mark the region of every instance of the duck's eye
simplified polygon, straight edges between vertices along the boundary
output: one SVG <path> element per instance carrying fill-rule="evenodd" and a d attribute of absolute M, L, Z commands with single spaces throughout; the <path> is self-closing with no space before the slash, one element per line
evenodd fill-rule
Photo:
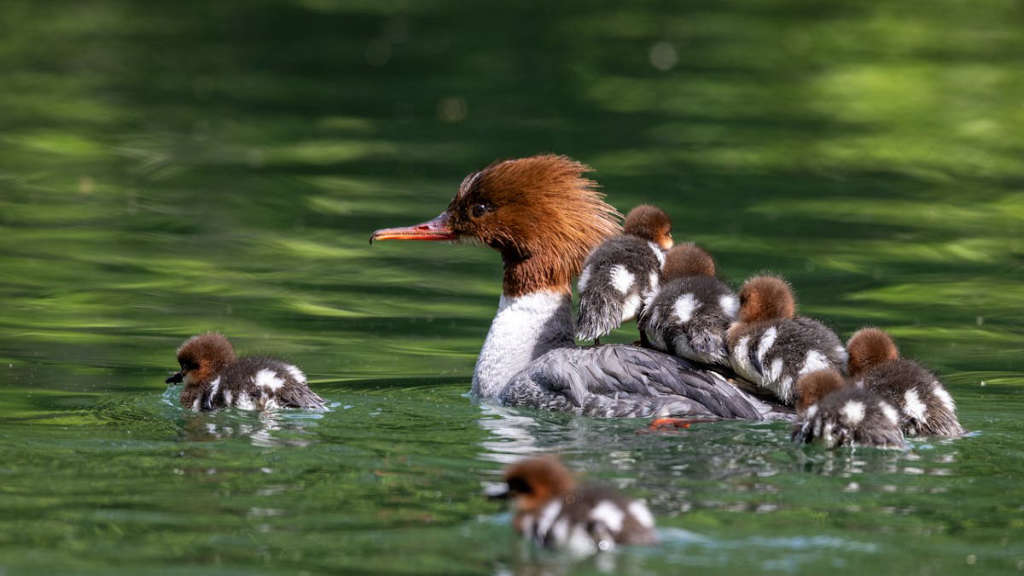
<path fill-rule="evenodd" d="M 473 218 L 480 218 L 490 210 L 490 206 L 485 203 L 476 203 L 471 208 L 471 214 Z"/>

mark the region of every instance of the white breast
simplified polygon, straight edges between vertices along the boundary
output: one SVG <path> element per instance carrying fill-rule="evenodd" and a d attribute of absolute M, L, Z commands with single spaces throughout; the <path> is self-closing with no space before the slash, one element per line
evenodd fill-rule
<path fill-rule="evenodd" d="M 515 297 L 501 296 L 497 313 L 493 321 L 477 361 L 473 376 L 472 393 L 483 398 L 494 398 L 499 396 L 510 379 L 536 358 L 554 348 L 573 346 L 573 326 L 570 295 L 561 293 L 542 291 Z"/>

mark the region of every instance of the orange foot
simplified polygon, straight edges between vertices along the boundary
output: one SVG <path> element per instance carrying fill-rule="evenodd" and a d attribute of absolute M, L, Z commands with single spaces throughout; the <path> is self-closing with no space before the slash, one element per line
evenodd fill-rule
<path fill-rule="evenodd" d="M 690 419 L 665 417 L 667 418 L 658 418 L 654 420 L 649 424 L 648 429 L 652 431 L 660 431 L 684 429 L 689 429 L 693 423 L 713 422 L 713 419 Z"/>

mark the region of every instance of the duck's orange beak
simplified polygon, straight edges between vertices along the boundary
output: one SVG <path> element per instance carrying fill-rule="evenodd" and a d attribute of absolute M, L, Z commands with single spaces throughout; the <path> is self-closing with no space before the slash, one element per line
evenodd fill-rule
<path fill-rule="evenodd" d="M 455 240 L 457 235 L 449 228 L 447 212 L 443 212 L 437 217 L 429 221 L 407 227 L 389 228 L 377 230 L 370 237 L 371 244 L 376 240 L 409 240 L 432 241 Z"/>

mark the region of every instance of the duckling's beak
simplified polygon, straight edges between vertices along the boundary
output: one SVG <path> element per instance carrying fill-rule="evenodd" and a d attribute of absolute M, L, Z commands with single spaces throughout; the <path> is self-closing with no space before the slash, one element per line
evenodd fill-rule
<path fill-rule="evenodd" d="M 443 212 L 437 217 L 429 221 L 408 227 L 390 228 L 377 230 L 370 236 L 370 244 L 375 240 L 409 240 L 432 241 L 455 240 L 456 235 L 449 226 L 449 217 L 447 212 Z"/>
<path fill-rule="evenodd" d="M 175 383 L 179 383 L 183 381 L 184 375 L 182 371 L 179 371 L 169 377 L 165 381 L 165 383 L 170 384 Z"/>

